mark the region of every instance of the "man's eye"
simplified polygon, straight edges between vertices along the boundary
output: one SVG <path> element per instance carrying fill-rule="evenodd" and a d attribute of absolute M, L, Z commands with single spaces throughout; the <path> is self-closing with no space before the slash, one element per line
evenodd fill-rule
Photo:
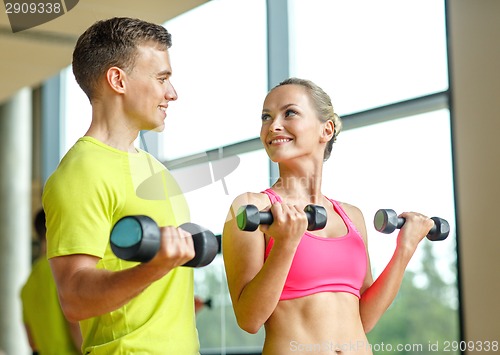
<path fill-rule="evenodd" d="M 158 79 L 162 85 L 163 84 L 164 84 L 167 79 L 165 78 L 158 78 Z"/>

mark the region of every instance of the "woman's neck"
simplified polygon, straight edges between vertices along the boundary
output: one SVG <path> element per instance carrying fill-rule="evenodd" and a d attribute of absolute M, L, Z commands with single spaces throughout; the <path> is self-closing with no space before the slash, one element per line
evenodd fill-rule
<path fill-rule="evenodd" d="M 297 165 L 292 167 L 287 165 L 281 164 L 279 166 L 280 176 L 272 188 L 286 201 L 293 204 L 310 204 L 308 203 L 318 204 L 323 200 L 322 188 L 322 163 L 316 163 L 310 162 L 306 164 Z"/>

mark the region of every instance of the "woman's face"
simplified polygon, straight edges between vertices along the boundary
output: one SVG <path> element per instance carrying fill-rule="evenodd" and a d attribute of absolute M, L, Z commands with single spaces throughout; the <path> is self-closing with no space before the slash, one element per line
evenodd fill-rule
<path fill-rule="evenodd" d="M 271 160 L 275 162 L 280 162 L 294 158 L 315 156 L 318 155 L 322 159 L 324 152 L 325 145 L 322 138 L 325 124 L 320 121 L 309 94 L 306 88 L 300 85 L 288 84 L 273 89 L 267 96 L 263 104 L 262 117 L 262 123 L 260 135 L 261 140 Z"/>

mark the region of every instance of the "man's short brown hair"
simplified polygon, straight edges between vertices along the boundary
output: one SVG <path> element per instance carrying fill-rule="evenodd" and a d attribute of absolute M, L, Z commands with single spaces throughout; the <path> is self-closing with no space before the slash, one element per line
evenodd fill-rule
<path fill-rule="evenodd" d="M 127 71 L 134 67 L 137 54 L 137 47 L 146 44 L 156 46 L 161 50 L 166 50 L 172 46 L 171 34 L 162 26 L 137 19 L 116 17 L 106 20 L 98 21 L 86 30 L 78 39 L 73 54 L 73 72 L 78 83 L 90 100 L 95 96 L 97 85 L 100 78 L 110 68 L 115 66 Z"/>

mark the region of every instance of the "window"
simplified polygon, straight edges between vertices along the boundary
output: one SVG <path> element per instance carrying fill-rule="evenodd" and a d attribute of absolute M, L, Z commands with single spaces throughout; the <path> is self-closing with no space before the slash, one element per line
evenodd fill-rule
<path fill-rule="evenodd" d="M 61 76 L 63 97 L 62 102 L 61 147 L 61 158 L 74 145 L 77 140 L 85 134 L 90 126 L 92 115 L 92 108 L 88 99 L 84 92 L 81 89 L 74 77 L 71 66 L 70 66 L 62 71 Z"/>
<path fill-rule="evenodd" d="M 319 0 L 304 1 L 300 0 L 289 0 L 290 51 L 291 71 L 292 76 L 304 77 L 314 81 L 330 94 L 336 109 L 341 114 L 352 113 L 445 90 L 448 88 L 444 5 L 444 1 L 424 0 L 410 0 L 406 1 L 390 0 L 375 1 L 365 0 L 343 1 Z"/>
<path fill-rule="evenodd" d="M 165 27 L 172 33 L 173 43 L 170 53 L 173 71 L 172 82 L 178 93 L 179 99 L 170 105 L 163 139 L 162 158 L 170 160 L 182 156 L 203 152 L 211 149 L 257 137 L 260 127 L 260 116 L 262 101 L 267 89 L 265 0 L 218 0 L 209 2 L 166 23 Z"/>

